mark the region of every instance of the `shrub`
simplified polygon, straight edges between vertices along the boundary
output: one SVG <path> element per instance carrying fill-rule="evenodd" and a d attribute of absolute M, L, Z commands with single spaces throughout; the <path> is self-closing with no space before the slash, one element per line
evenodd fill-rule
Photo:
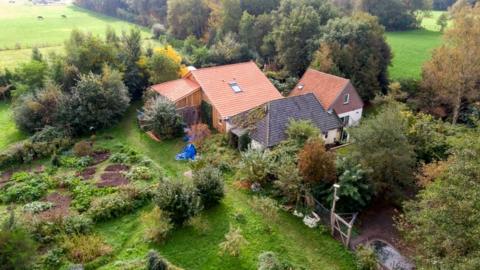
<path fill-rule="evenodd" d="M 31 236 L 26 230 L 18 226 L 15 222 L 13 211 L 11 212 L 11 216 L 1 228 L 0 231 L 0 269 L 30 269 L 35 259 L 36 245 Z"/>
<path fill-rule="evenodd" d="M 323 141 L 319 138 L 313 139 L 307 142 L 304 147 L 298 155 L 298 166 L 300 173 L 305 180 L 310 183 L 334 183 L 336 176 L 336 171 L 334 155 L 330 152 L 326 151 Z"/>
<path fill-rule="evenodd" d="M 89 234 L 93 229 L 93 220 L 85 215 L 72 215 L 74 216 L 69 216 L 64 218 L 64 229 L 65 233 L 70 235 L 75 234 L 77 235 L 82 234 Z"/>
<path fill-rule="evenodd" d="M 237 257 L 240 255 L 241 249 L 242 247 L 248 243 L 243 236 L 240 228 L 236 228 L 236 229 L 231 226 L 229 231 L 225 236 L 225 240 L 219 244 L 221 254 L 227 254 L 231 256 Z"/>
<path fill-rule="evenodd" d="M 41 269 L 45 269 L 52 270 L 59 269 L 63 262 L 63 255 L 64 257 L 63 250 L 60 248 L 56 248 L 49 250 L 46 254 L 42 256 L 41 261 Z"/>
<path fill-rule="evenodd" d="M 52 214 L 54 215 L 49 215 L 43 216 L 39 218 L 38 217 L 26 216 L 25 221 L 28 230 L 35 240 L 43 244 L 48 244 L 55 240 L 60 236 L 63 231 L 63 218 L 56 214 Z"/>
<path fill-rule="evenodd" d="M 256 211 L 266 218 L 266 219 L 270 221 L 274 221 L 278 219 L 278 205 L 276 201 L 270 198 L 266 197 L 263 197 L 255 196 L 251 199 L 250 204 L 250 206 Z"/>
<path fill-rule="evenodd" d="M 56 139 L 52 141 L 46 142 L 33 142 L 30 140 L 26 140 L 19 143 L 13 145 L 4 151 L 0 153 L 0 168 L 4 168 L 8 166 L 15 165 L 21 163 L 29 163 L 37 158 L 41 158 L 49 156 L 55 153 L 66 149 L 70 147 L 72 142 L 69 138 L 62 138 L 60 139 Z"/>
<path fill-rule="evenodd" d="M 127 178 L 132 181 L 149 181 L 154 179 L 155 177 L 155 173 L 149 168 L 145 166 L 134 166 L 127 175 Z"/>
<path fill-rule="evenodd" d="M 79 142 L 78 142 L 74 145 L 73 150 L 74 155 L 78 157 L 83 157 L 91 155 L 93 152 L 93 147 L 92 143 L 84 140 Z"/>
<path fill-rule="evenodd" d="M 153 37 L 153 38 L 157 39 L 162 35 L 166 33 L 166 29 L 164 25 L 163 24 L 156 23 L 154 23 L 151 29 Z"/>
<path fill-rule="evenodd" d="M 188 223 L 196 232 L 202 235 L 204 235 L 209 231 L 210 227 L 208 223 L 205 219 L 200 216 L 195 216 L 190 219 Z"/>
<path fill-rule="evenodd" d="M 145 127 L 149 130 L 154 132 L 158 136 L 162 138 L 172 138 L 177 137 L 183 134 L 183 129 L 184 125 L 182 117 L 178 114 L 176 108 L 175 104 L 166 98 L 161 96 L 158 96 L 146 102 L 144 109 L 144 116 L 143 120 Z"/>
<path fill-rule="evenodd" d="M 41 130 L 37 132 L 33 135 L 30 138 L 33 143 L 44 142 L 51 142 L 56 140 L 63 139 L 69 137 L 65 134 L 64 130 L 51 126 L 47 125 Z"/>
<path fill-rule="evenodd" d="M 96 235 L 72 235 L 68 237 L 65 237 L 63 243 L 64 247 L 67 251 L 67 257 L 72 261 L 76 263 L 86 263 L 92 261 L 97 258 L 104 255 L 108 254 L 112 251 L 111 247 L 107 245 L 101 237 Z"/>
<path fill-rule="evenodd" d="M 5 203 L 17 202 L 24 203 L 34 201 L 39 199 L 45 195 L 50 187 L 52 187 L 53 183 L 49 176 L 44 174 L 38 175 L 31 174 L 26 174 L 28 178 L 20 178 L 16 175 L 12 176 L 15 181 L 13 181 L 2 188 L 2 194 L 0 194 L 0 201 L 3 201 Z M 26 175 L 23 172 L 22 175 Z"/>
<path fill-rule="evenodd" d="M 122 82 L 121 73 L 105 68 L 102 76 L 93 74 L 81 75 L 75 87 L 71 88 L 70 93 L 65 95 L 60 99 L 58 113 L 58 125 L 68 130 L 71 130 L 73 134 L 83 134 L 103 128 L 109 127 L 122 117 L 128 107 L 130 100 L 126 86 Z"/>
<path fill-rule="evenodd" d="M 151 241 L 160 244 L 166 240 L 168 235 L 173 227 L 171 223 L 170 218 L 157 207 L 156 207 L 150 212 L 142 215 L 142 224 L 144 224 L 146 228 L 145 237 L 148 241 Z"/>
<path fill-rule="evenodd" d="M 221 174 L 220 170 L 210 166 L 208 166 L 193 172 L 193 183 L 197 193 L 201 200 L 204 207 L 209 208 L 219 203 L 224 196 L 224 183 Z"/>
<path fill-rule="evenodd" d="M 172 221 L 176 225 L 182 225 L 201 210 L 201 201 L 193 188 L 182 183 L 166 181 L 163 181 L 158 188 L 155 195 L 155 201 L 158 207 L 167 213 L 168 213 Z"/>
<path fill-rule="evenodd" d="M 271 167 L 273 160 L 271 155 L 269 151 L 265 151 L 252 149 L 248 149 L 248 150 L 242 153 L 241 161 L 239 166 L 239 170 L 238 172 L 242 178 L 248 181 L 256 183 L 265 184 L 268 182 L 268 177 L 271 171 Z"/>
<path fill-rule="evenodd" d="M 359 245 L 355 253 L 357 259 L 356 263 L 359 270 L 375 270 L 379 269 L 378 267 L 377 260 L 376 256 L 374 252 L 370 247 L 365 247 L 367 246 Z"/>
<path fill-rule="evenodd" d="M 142 189 L 142 190 L 132 186 L 122 188 L 118 193 L 111 194 L 100 198 L 95 199 L 92 203 L 90 208 L 88 211 L 88 215 L 95 221 L 102 221 L 107 220 L 121 216 L 132 212 L 142 206 L 146 204 L 149 200 L 151 196 L 147 190 Z"/>
<path fill-rule="evenodd" d="M 50 125 L 52 126 L 56 124 L 56 115 L 58 107 L 58 102 L 62 95 L 61 91 L 57 85 L 49 84 L 44 90 L 24 95 L 15 103 L 14 110 L 14 117 L 16 125 L 22 130 L 29 133 L 33 133 L 44 128 L 45 126 Z"/>
<path fill-rule="evenodd" d="M 53 207 L 53 203 L 49 202 L 48 202 L 34 201 L 36 202 L 29 203 L 25 205 L 24 204 L 23 211 L 31 214 L 35 214 L 46 211 L 47 210 Z"/>
<path fill-rule="evenodd" d="M 165 259 L 163 259 L 156 251 L 150 250 L 147 256 L 147 270 L 167 270 L 169 269 L 168 264 Z"/>
<path fill-rule="evenodd" d="M 284 270 L 293 269 L 289 263 L 283 262 L 282 262 L 274 252 L 268 251 L 260 254 L 258 258 L 258 270 Z"/>
<path fill-rule="evenodd" d="M 289 139 L 295 142 L 298 146 L 302 146 L 311 138 L 318 138 L 320 135 L 320 130 L 309 120 L 290 120 L 287 127 L 286 133 Z"/>

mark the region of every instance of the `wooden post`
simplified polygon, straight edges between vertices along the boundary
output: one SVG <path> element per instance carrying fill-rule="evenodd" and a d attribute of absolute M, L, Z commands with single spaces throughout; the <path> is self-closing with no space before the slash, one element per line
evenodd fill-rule
<path fill-rule="evenodd" d="M 337 189 L 340 188 L 340 185 L 336 184 L 334 184 L 334 193 L 332 205 L 331 212 L 331 232 L 332 236 L 334 236 L 335 226 L 336 216 L 335 212 L 336 208 L 336 202 L 337 202 L 339 198 L 337 196 Z"/>

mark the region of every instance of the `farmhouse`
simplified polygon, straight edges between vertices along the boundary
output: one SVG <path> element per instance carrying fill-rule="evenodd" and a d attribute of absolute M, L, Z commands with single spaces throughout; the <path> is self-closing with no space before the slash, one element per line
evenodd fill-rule
<path fill-rule="evenodd" d="M 308 69 L 297 85 L 290 94 L 290 96 L 297 96 L 309 93 L 313 93 L 323 106 L 324 110 L 329 111 L 334 111 L 346 127 L 356 125 L 360 122 L 362 116 L 364 103 L 363 102 L 350 80 L 322 72 L 312 69 Z"/>
<path fill-rule="evenodd" d="M 181 79 L 152 86 L 152 90 L 174 102 L 188 124 L 197 122 L 201 113 L 203 122 L 209 123 L 220 132 L 226 133 L 233 127 L 230 121 L 230 118 L 243 112 L 248 111 L 268 102 L 283 98 L 282 96 L 269 80 L 257 66 L 254 62 L 247 62 L 236 64 L 228 65 L 192 70 Z"/>
<path fill-rule="evenodd" d="M 309 120 L 321 131 L 325 144 L 336 144 L 341 138 L 343 125 L 337 115 L 333 111 L 328 112 L 324 110 L 321 104 L 313 94 L 309 93 L 304 95 L 290 97 L 272 101 L 264 105 L 266 114 L 255 126 L 250 136 L 252 140 L 252 148 L 271 148 L 287 138 L 286 131 L 288 125 L 291 120 Z"/>

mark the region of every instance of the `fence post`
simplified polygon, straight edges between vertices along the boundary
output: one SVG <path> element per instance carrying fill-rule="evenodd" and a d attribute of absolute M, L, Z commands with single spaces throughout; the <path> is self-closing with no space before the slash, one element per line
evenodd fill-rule
<path fill-rule="evenodd" d="M 335 217 L 336 203 L 338 199 L 339 201 L 339 197 L 337 197 L 337 189 L 340 188 L 340 185 L 336 184 L 334 184 L 334 193 L 331 212 L 331 218 L 330 216 L 331 222 L 331 233 L 333 237 L 334 235 L 335 229 L 335 225 L 336 215 Z"/>

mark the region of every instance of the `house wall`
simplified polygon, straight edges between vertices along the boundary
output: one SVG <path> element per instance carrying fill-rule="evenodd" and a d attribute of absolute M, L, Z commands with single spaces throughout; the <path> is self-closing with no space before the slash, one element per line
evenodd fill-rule
<path fill-rule="evenodd" d="M 329 130 L 327 134 L 323 136 L 323 141 L 324 139 L 325 144 L 334 144 L 335 142 L 340 140 L 341 133 L 339 129 L 332 129 L 334 130 Z"/>
<path fill-rule="evenodd" d="M 190 95 L 183 98 L 175 102 L 177 109 L 181 109 L 187 107 L 198 107 L 201 105 L 202 99 L 202 94 L 200 90 L 198 90 Z"/>
<path fill-rule="evenodd" d="M 333 109 L 338 115 L 353 111 L 360 110 L 358 109 L 363 109 L 363 102 L 361 98 L 358 94 L 356 90 L 351 83 L 349 83 L 342 92 L 328 109 Z M 350 98 L 348 103 L 344 103 L 344 97 L 348 94 Z"/>
<path fill-rule="evenodd" d="M 347 116 L 349 117 L 349 120 L 347 124 L 346 122 L 346 127 L 349 127 L 358 125 L 362 117 L 363 112 L 363 108 L 362 108 L 355 110 L 346 112 L 341 114 L 338 114 L 338 117 L 341 119 Z"/>

